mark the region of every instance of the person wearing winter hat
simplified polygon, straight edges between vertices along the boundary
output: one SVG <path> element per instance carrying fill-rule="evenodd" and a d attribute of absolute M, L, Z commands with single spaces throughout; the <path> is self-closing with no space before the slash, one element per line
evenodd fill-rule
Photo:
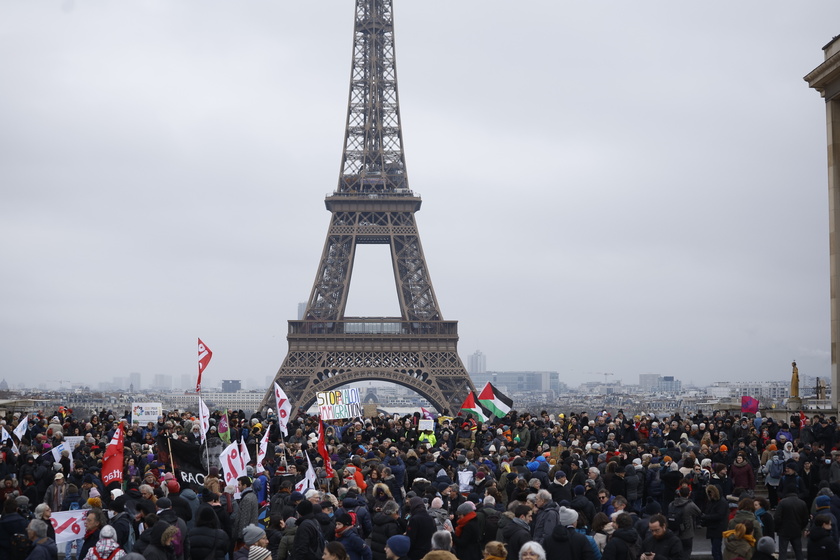
<path fill-rule="evenodd" d="M 402 560 L 407 558 L 411 545 L 409 537 L 402 535 L 397 535 L 390 537 L 386 543 L 385 551 L 387 560 Z"/>
<path fill-rule="evenodd" d="M 110 525 L 104 525 L 99 534 L 99 539 L 88 554 L 87 558 L 107 558 L 113 560 L 120 560 L 124 557 L 126 553 L 119 545 L 116 539 L 116 530 Z"/>
<path fill-rule="evenodd" d="M 355 527 L 352 516 L 346 512 L 342 512 L 335 516 L 335 532 L 336 540 L 344 546 L 350 560 L 362 560 L 365 556 L 370 554 L 369 548 L 366 550 L 367 546 Z"/>
<path fill-rule="evenodd" d="M 578 532 L 575 527 L 578 519 L 578 514 L 576 510 L 562 506 L 558 508 L 558 519 L 555 527 L 551 534 L 547 536 L 543 544 L 547 558 L 593 558 L 592 544 L 587 536 Z"/>
<path fill-rule="evenodd" d="M 314 515 L 314 506 L 309 500 L 303 500 L 295 507 L 298 515 L 296 523 L 297 529 L 295 533 L 294 538 L 289 557 L 298 560 L 322 560 L 317 552 L 321 547 L 323 540 L 320 524 L 316 519 Z"/>
<path fill-rule="evenodd" d="M 765 536 L 758 540 L 756 546 L 756 550 L 752 557 L 752 560 L 776 560 L 775 551 L 775 542 L 773 538 Z"/>
<path fill-rule="evenodd" d="M 465 501 L 456 509 L 456 522 L 454 534 L 455 555 L 461 560 L 481 560 L 481 549 L 480 545 L 481 533 L 474 503 L 470 501 Z"/>
<path fill-rule="evenodd" d="M 244 546 L 234 553 L 233 560 L 250 560 L 250 552 L 251 548 L 267 548 L 269 542 L 265 532 L 259 525 L 253 524 L 249 524 L 242 530 L 242 539 Z"/>

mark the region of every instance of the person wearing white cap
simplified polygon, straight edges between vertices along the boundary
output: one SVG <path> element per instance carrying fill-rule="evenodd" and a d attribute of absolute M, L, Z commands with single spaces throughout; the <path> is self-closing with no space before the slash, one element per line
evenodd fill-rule
<path fill-rule="evenodd" d="M 54 481 L 47 489 L 45 493 L 44 503 L 50 506 L 51 511 L 61 511 L 61 507 L 67 490 L 63 473 L 59 472 L 54 475 Z"/>

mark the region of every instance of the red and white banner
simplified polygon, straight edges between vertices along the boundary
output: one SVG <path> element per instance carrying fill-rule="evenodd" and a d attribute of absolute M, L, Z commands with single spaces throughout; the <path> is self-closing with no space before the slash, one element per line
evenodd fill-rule
<path fill-rule="evenodd" d="M 212 357 L 212 351 L 198 338 L 198 377 L 196 387 L 196 392 L 200 392 L 202 373 L 209 363 Z"/>
<path fill-rule="evenodd" d="M 284 436 L 288 436 L 287 425 L 291 414 L 292 408 L 287 396 L 275 381 L 274 388 L 277 412 L 278 427 Z"/>
<path fill-rule="evenodd" d="M 257 454 L 256 469 L 256 475 L 266 471 L 262 461 L 266 458 L 268 443 L 270 430 L 266 429 L 264 434 L 260 441 Z"/>
<path fill-rule="evenodd" d="M 124 460 L 124 433 L 123 422 L 119 423 L 110 442 L 107 446 L 104 454 L 101 475 L 102 480 L 106 487 L 109 483 L 116 482 L 122 482 L 123 478 Z"/>
<path fill-rule="evenodd" d="M 219 457 L 224 473 L 225 486 L 235 484 L 236 480 L 241 476 L 246 474 L 245 464 L 242 460 L 240 453 L 238 442 L 233 442 L 223 450 Z"/>
<path fill-rule="evenodd" d="M 201 433 L 201 442 L 204 443 L 206 439 L 206 433 L 208 432 L 210 425 L 210 413 L 208 408 L 201 398 L 199 398 L 199 418 Z"/>
<path fill-rule="evenodd" d="M 331 465 L 330 457 L 327 449 L 326 442 L 325 429 L 323 421 L 319 419 L 318 441 L 317 446 L 318 452 L 322 458 L 326 474 L 326 479 L 332 479 L 334 475 L 334 471 Z"/>
<path fill-rule="evenodd" d="M 52 512 L 50 521 L 55 531 L 55 542 L 58 544 L 84 538 L 85 534 L 85 526 L 84 528 L 85 515 L 91 510 L 87 509 L 78 509 L 64 512 Z"/>
<path fill-rule="evenodd" d="M 240 453 L 242 464 L 247 466 L 251 461 L 250 453 L 244 440 L 240 440 L 239 444 L 240 448 Z"/>
<path fill-rule="evenodd" d="M 308 465 L 304 478 L 294 486 L 295 490 L 304 494 L 308 489 L 312 489 L 316 488 L 317 479 L 315 471 L 307 452 L 306 456 Z"/>

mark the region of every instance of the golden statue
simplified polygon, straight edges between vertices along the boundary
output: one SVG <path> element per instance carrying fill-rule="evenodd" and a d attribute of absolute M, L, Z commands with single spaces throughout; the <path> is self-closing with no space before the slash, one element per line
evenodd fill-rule
<path fill-rule="evenodd" d="M 792 371 L 790 391 L 790 398 L 799 398 L 799 375 L 797 366 L 795 360 L 792 363 Z"/>

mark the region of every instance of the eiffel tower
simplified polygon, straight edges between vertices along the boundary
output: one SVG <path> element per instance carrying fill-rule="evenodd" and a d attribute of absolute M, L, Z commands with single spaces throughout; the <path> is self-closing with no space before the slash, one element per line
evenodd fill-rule
<path fill-rule="evenodd" d="M 392 0 L 356 0 L 353 57 L 345 139 L 338 187 L 324 202 L 332 215 L 321 259 L 303 320 L 289 321 L 288 353 L 275 378 L 294 406 L 306 409 L 315 402 L 316 392 L 332 390 L 342 385 L 363 380 L 384 380 L 408 387 L 426 398 L 440 413 L 457 413 L 468 392 L 476 390 L 457 352 L 457 321 L 443 321 L 428 270 L 414 217 L 422 201 L 409 187 L 402 142 L 395 56 Z M 401 313 L 401 317 L 345 317 L 345 310 L 357 244 L 389 244 Z M 273 392 L 270 388 L 262 404 L 273 406 Z"/>

